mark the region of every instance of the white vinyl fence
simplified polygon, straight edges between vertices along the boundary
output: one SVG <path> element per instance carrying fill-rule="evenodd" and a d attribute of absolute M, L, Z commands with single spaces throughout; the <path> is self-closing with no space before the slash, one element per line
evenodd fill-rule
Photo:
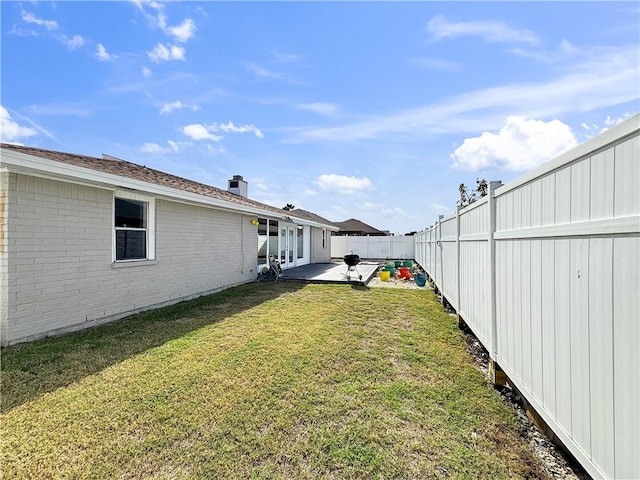
<path fill-rule="evenodd" d="M 492 182 L 487 196 L 415 235 L 416 262 L 424 268 L 442 294 L 481 341 L 495 361 L 586 470 L 595 478 L 640 479 L 640 115 L 635 116 L 508 185 Z"/>
<path fill-rule="evenodd" d="M 335 235 L 331 237 L 331 254 L 332 258 L 339 258 L 351 253 L 357 254 L 363 259 L 379 260 L 386 259 L 414 259 L 414 236 L 337 236 Z"/>

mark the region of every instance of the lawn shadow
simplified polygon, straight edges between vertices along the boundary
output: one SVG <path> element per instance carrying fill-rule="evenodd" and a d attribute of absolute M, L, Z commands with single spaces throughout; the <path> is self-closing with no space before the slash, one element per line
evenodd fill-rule
<path fill-rule="evenodd" d="M 72 384 L 122 361 L 206 326 L 220 322 L 238 313 L 302 288 L 304 284 L 292 282 L 262 283 L 253 282 L 173 305 L 140 313 L 109 323 L 72 333 L 2 348 L 1 355 L 2 392 L 0 411 L 4 413 L 22 404 L 33 400 L 44 394 Z"/>

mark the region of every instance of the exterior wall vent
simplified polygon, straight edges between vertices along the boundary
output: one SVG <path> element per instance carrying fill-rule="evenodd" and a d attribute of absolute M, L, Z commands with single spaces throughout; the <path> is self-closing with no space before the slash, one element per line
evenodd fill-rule
<path fill-rule="evenodd" d="M 228 190 L 229 192 L 246 198 L 248 195 L 248 184 L 241 175 L 234 175 L 232 179 L 228 180 Z"/>

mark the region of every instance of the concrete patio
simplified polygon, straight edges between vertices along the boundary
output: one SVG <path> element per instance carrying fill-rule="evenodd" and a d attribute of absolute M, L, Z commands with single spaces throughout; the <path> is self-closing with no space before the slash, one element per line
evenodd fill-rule
<path fill-rule="evenodd" d="M 305 265 L 284 270 L 279 280 L 282 281 L 294 281 L 312 283 L 334 283 L 357 284 L 366 285 L 375 275 L 379 267 L 378 262 L 362 262 L 355 267 L 357 271 L 352 268 L 348 273 L 348 267 L 343 261 L 337 262 L 323 263 Z M 350 278 L 351 279 L 347 279 L 347 271 Z M 358 279 L 360 274 L 363 279 Z"/>

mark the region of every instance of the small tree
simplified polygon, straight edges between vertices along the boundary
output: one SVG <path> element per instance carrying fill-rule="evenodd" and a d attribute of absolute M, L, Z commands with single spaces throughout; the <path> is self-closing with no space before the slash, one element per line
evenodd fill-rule
<path fill-rule="evenodd" d="M 484 197 L 488 192 L 488 182 L 484 179 L 477 179 L 477 185 L 475 189 L 469 193 L 466 185 L 462 183 L 458 186 L 460 197 L 458 203 L 459 206 L 464 207 L 469 205 L 473 203 L 479 198 Z"/>
<path fill-rule="evenodd" d="M 294 209 L 295 207 L 296 206 L 288 202 L 283 208 L 283 210 L 290 211 Z"/>
<path fill-rule="evenodd" d="M 458 201 L 458 205 L 462 207 L 466 206 L 470 203 L 466 185 L 464 183 L 460 183 L 458 188 L 459 190 L 460 197 Z"/>
<path fill-rule="evenodd" d="M 483 178 L 484 179 L 477 179 L 477 184 L 476 191 L 479 195 L 480 199 L 481 198 L 487 195 L 488 191 L 488 185 L 487 181 Z"/>

